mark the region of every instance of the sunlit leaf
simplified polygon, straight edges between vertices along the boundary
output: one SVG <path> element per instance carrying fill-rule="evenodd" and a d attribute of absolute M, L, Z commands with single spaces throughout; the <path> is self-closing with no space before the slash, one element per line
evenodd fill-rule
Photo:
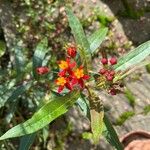
<path fill-rule="evenodd" d="M 94 110 L 90 110 L 91 118 L 91 125 L 93 136 L 94 143 L 97 144 L 99 141 L 101 134 L 102 136 L 103 126 L 103 120 L 104 112 L 102 110 L 98 112 Z"/>
<path fill-rule="evenodd" d="M 118 71 L 119 70 L 125 70 L 140 62 L 145 59 L 149 54 L 150 56 L 150 41 L 148 41 L 144 43 L 139 46 L 132 51 L 130 52 L 126 55 L 119 59 L 117 64 L 114 67 L 114 69 Z"/>
<path fill-rule="evenodd" d="M 72 32 L 73 34 L 77 44 L 82 47 L 80 48 L 78 48 L 80 56 L 82 60 L 85 64 L 85 67 L 86 65 L 87 69 L 91 69 L 91 57 L 90 46 L 85 34 L 81 24 L 77 17 L 73 14 L 72 10 L 68 8 L 66 8 L 67 15 L 69 23 L 70 28 L 71 26 Z"/>
<path fill-rule="evenodd" d="M 33 133 L 44 127 L 58 117 L 63 114 L 67 112 L 68 111 L 68 107 L 72 106 L 79 97 L 80 95 L 78 91 L 76 91 L 69 93 L 64 96 L 52 99 L 51 101 L 46 104 L 33 115 L 31 119 L 27 120 L 27 121 L 16 126 L 7 131 L 4 135 L 0 137 L 0 140 L 3 140 L 9 138 L 17 137 L 22 136 L 24 135 Z"/>
<path fill-rule="evenodd" d="M 90 94 L 89 100 L 90 102 L 90 111 L 91 125 L 91 129 L 93 136 L 92 135 L 94 143 L 97 144 L 99 142 L 101 134 L 102 134 L 103 128 L 103 122 L 104 112 L 103 105 L 101 100 L 95 92 L 94 90 L 90 89 L 89 88 Z"/>
<path fill-rule="evenodd" d="M 88 40 L 90 44 L 90 49 L 92 54 L 96 53 L 98 51 L 96 51 L 101 44 L 105 38 L 108 31 L 108 28 L 102 28 L 98 30 L 91 35 L 88 39 Z"/>

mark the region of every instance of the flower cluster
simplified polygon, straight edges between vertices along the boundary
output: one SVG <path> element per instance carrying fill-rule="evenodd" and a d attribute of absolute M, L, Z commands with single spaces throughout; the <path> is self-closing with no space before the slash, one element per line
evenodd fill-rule
<path fill-rule="evenodd" d="M 82 66 L 78 66 L 75 60 L 77 53 L 77 49 L 75 46 L 71 45 L 70 44 L 67 48 L 66 46 L 67 57 L 66 55 L 66 60 L 62 60 L 58 61 L 58 64 L 59 68 L 58 77 L 55 81 L 55 82 L 58 87 L 58 93 L 61 93 L 63 90 L 65 88 L 71 91 L 75 88 L 77 88 L 84 89 L 85 85 L 85 81 L 89 79 L 90 77 L 90 76 L 84 73 L 84 67 Z M 114 95 L 115 95 L 120 91 L 121 83 L 121 82 L 117 80 L 115 82 L 114 78 L 118 77 L 119 75 L 120 74 L 113 69 L 113 65 L 117 64 L 117 59 L 114 57 L 109 58 L 111 59 L 103 58 L 102 57 L 101 62 L 103 66 L 99 71 L 99 75 L 100 75 L 97 79 L 97 88 L 99 88 L 107 90 L 109 94 Z M 49 72 L 49 68 L 44 66 L 42 67 L 38 67 L 36 70 L 37 74 L 42 75 L 46 74 Z"/>
<path fill-rule="evenodd" d="M 74 60 L 75 57 L 77 52 L 76 49 L 76 47 L 72 46 L 67 48 L 67 52 L 68 56 L 67 56 L 66 60 L 62 60 L 58 62 L 58 65 L 60 69 L 60 72 L 58 73 L 58 77 L 55 82 L 58 87 L 58 93 L 62 92 L 63 89 L 66 88 L 70 90 L 70 91 L 73 90 L 74 87 L 79 85 L 79 87 L 83 89 L 84 87 L 84 80 L 88 80 L 89 79 L 89 75 L 85 75 L 84 72 L 84 70 L 82 66 L 81 65 L 78 69 L 76 62 Z"/>
<path fill-rule="evenodd" d="M 113 81 L 113 80 L 115 76 L 115 71 L 109 66 L 108 65 L 108 59 L 104 58 L 102 58 L 101 61 L 102 65 L 103 63 L 103 67 L 104 68 L 100 69 L 99 73 L 102 75 L 104 75 L 107 81 Z M 109 61 L 111 65 L 115 65 L 117 63 L 117 59 L 114 57 L 112 57 Z"/>
<path fill-rule="evenodd" d="M 100 69 L 99 73 L 101 76 L 101 77 L 105 82 L 106 88 L 111 95 L 116 95 L 118 91 L 118 89 L 116 87 L 116 83 L 113 82 L 113 80 L 115 77 L 116 73 L 113 69 L 112 66 L 116 64 L 117 64 L 117 59 L 114 57 L 110 58 L 109 60 L 106 58 L 102 58 L 101 61 L 102 65 L 103 63 L 103 67 L 104 68 Z"/>

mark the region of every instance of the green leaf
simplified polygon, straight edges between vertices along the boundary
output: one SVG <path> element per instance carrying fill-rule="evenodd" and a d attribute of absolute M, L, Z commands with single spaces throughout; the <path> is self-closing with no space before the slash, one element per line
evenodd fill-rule
<path fill-rule="evenodd" d="M 80 96 L 76 102 L 80 109 L 82 110 L 83 114 L 89 118 L 90 114 L 89 105 L 87 100 L 85 96 L 81 95 L 81 98 Z"/>
<path fill-rule="evenodd" d="M 0 58 L 3 54 L 4 55 L 6 49 L 6 45 L 4 41 L 0 41 Z"/>
<path fill-rule="evenodd" d="M 0 137 L 0 140 L 3 140 L 9 138 L 17 137 L 21 136 L 35 132 L 49 124 L 51 122 L 58 117 L 63 114 L 67 112 L 68 111 L 68 107 L 72 106 L 79 97 L 80 95 L 78 91 L 75 91 L 70 93 L 65 95 L 65 96 L 52 99 L 51 101 L 44 105 L 40 110 L 33 115 L 31 119 L 27 120 L 27 121 L 16 126 L 7 131 L 4 135 Z"/>
<path fill-rule="evenodd" d="M 46 148 L 47 144 L 47 142 L 49 135 L 49 126 L 48 125 L 46 126 L 42 129 L 42 138 L 44 143 L 43 144 L 43 148 Z"/>
<path fill-rule="evenodd" d="M 45 56 L 48 51 L 48 47 L 47 49 L 48 45 L 48 41 L 47 38 L 44 38 L 37 46 L 34 53 L 33 58 L 33 74 L 35 78 L 37 78 L 36 69 L 38 67 L 42 66 L 42 62 Z"/>
<path fill-rule="evenodd" d="M 93 33 L 88 39 L 88 40 L 90 44 L 90 49 L 92 54 L 96 53 L 96 51 L 101 44 L 105 38 L 108 31 L 108 28 L 104 28 L 100 29 Z"/>
<path fill-rule="evenodd" d="M 0 92 L 1 90 L 0 95 L 0 108 L 4 106 L 6 102 L 15 102 L 16 99 L 27 91 L 31 86 L 32 82 L 27 83 L 23 85 L 21 85 L 17 87 L 14 86 L 16 82 L 16 80 L 12 80 L 7 84 L 2 86 L 2 89 L 0 86 Z"/>
<path fill-rule="evenodd" d="M 82 47 L 78 49 L 79 51 L 80 56 L 82 61 L 84 62 L 86 67 L 88 68 L 86 69 L 91 69 L 91 57 L 90 46 L 85 34 L 81 24 L 77 17 L 73 14 L 72 10 L 68 8 L 66 8 L 67 18 L 68 16 L 69 26 L 71 27 L 72 31 L 73 34 L 77 44 Z"/>
<path fill-rule="evenodd" d="M 124 149 L 122 144 L 120 142 L 116 132 L 111 123 L 107 117 L 108 116 L 104 115 L 104 122 L 106 129 L 103 133 L 103 134 L 108 142 L 118 150 L 123 150 Z"/>
<path fill-rule="evenodd" d="M 31 86 L 32 82 L 28 82 L 30 83 L 26 83 L 25 85 L 22 85 L 18 87 L 14 90 L 12 94 L 8 99 L 7 101 L 9 102 L 10 101 L 15 101 L 18 97 L 26 92 Z"/>
<path fill-rule="evenodd" d="M 32 134 L 26 135 L 22 137 L 20 141 L 19 150 L 29 150 L 35 139 L 36 135 L 36 133 L 34 133 Z"/>
<path fill-rule="evenodd" d="M 7 102 L 11 106 L 9 110 L 9 111 L 5 117 L 5 121 L 8 123 L 10 123 L 11 119 L 12 119 L 17 108 L 16 109 L 17 104 L 17 100 L 19 97 L 20 96 L 24 94 L 24 93 L 28 91 L 32 84 L 32 82 L 29 82 L 16 88 L 15 90 L 11 89 L 9 90 L 13 90 L 12 93 L 9 98 L 6 99 L 5 104 Z"/>
<path fill-rule="evenodd" d="M 117 64 L 114 67 L 114 68 L 116 71 L 121 70 L 125 70 L 134 65 L 140 62 L 145 59 L 149 54 L 150 56 L 150 41 L 148 41 L 142 44 L 132 51 L 130 52 L 126 55 L 119 59 Z"/>
<path fill-rule="evenodd" d="M 15 62 L 16 66 L 17 78 L 20 79 L 21 79 L 23 74 L 25 70 L 25 54 L 23 52 L 23 48 L 22 47 L 18 45 L 18 46 L 15 47 Z"/>
<path fill-rule="evenodd" d="M 102 136 L 103 127 L 103 123 L 104 111 L 102 110 L 99 112 L 98 112 L 94 110 L 90 110 L 91 118 L 91 128 L 92 130 L 94 143 L 97 144 L 99 141 L 101 134 Z"/>
<path fill-rule="evenodd" d="M 93 136 L 92 135 L 93 139 L 93 140 L 95 144 L 98 144 L 99 140 L 103 130 L 103 122 L 104 112 L 103 105 L 101 100 L 98 96 L 96 92 L 92 89 L 87 90 L 89 91 L 89 95 L 90 109 L 91 126 L 91 129 Z"/>

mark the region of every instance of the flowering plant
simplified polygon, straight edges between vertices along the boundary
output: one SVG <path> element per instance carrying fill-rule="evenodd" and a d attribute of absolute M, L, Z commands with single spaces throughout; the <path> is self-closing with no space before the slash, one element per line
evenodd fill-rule
<path fill-rule="evenodd" d="M 118 60 L 114 57 L 107 58 L 103 56 L 100 61 L 102 65 L 102 68 L 99 68 L 99 72 L 94 72 L 92 64 L 92 56 L 105 38 L 107 32 L 107 28 L 103 28 L 97 31 L 92 35 L 88 38 L 87 38 L 79 21 L 74 15 L 72 11 L 68 8 L 66 8 L 66 11 L 70 27 L 71 27 L 76 43 L 75 45 L 69 45 L 66 49 L 67 53 L 66 60 L 58 60 L 59 71 L 57 74 L 57 78 L 53 80 L 53 85 L 48 85 L 48 89 L 50 92 L 57 93 L 54 97 L 50 96 L 49 101 L 44 104 L 30 119 L 8 130 L 5 134 L 0 137 L 0 140 L 16 137 L 22 136 L 28 134 L 32 134 L 37 131 L 41 129 L 54 120 L 58 117 L 67 112 L 69 108 L 80 98 L 84 101 L 83 102 L 87 104 L 89 108 L 84 108 L 81 106 L 82 109 L 88 109 L 90 114 L 89 120 L 91 125 L 91 132 L 87 133 L 96 144 L 99 140 L 100 136 L 103 134 L 109 142 L 115 146 L 119 150 L 124 149 L 118 138 L 116 133 L 106 115 L 104 109 L 102 101 L 97 94 L 95 90 L 106 90 L 110 95 L 115 95 L 122 91 L 122 79 L 128 75 L 133 69 L 129 69 L 144 60 L 146 56 L 150 55 L 150 41 L 146 42 Z M 44 58 L 47 51 L 43 45 L 42 49 L 38 49 L 34 54 L 33 59 L 33 75 L 34 81 L 33 85 L 37 84 L 43 76 L 47 77 L 53 71 L 46 66 L 42 66 L 42 62 Z M 19 88 L 19 92 L 14 93 L 18 96 L 25 90 L 31 86 L 31 82 L 27 82 L 22 88 Z M 47 43 L 47 39 L 43 39 L 42 43 Z M 88 103 L 83 99 L 88 98 Z M 81 97 L 81 92 L 84 96 Z"/>

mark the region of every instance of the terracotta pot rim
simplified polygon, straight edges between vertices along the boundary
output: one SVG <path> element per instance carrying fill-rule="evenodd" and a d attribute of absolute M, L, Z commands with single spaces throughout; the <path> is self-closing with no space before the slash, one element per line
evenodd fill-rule
<path fill-rule="evenodd" d="M 135 130 L 137 131 L 132 131 L 126 134 L 122 137 L 120 139 L 121 142 L 125 142 L 124 141 L 132 136 L 137 135 L 141 136 L 145 136 L 145 138 L 150 139 L 150 132 L 142 130 Z"/>

